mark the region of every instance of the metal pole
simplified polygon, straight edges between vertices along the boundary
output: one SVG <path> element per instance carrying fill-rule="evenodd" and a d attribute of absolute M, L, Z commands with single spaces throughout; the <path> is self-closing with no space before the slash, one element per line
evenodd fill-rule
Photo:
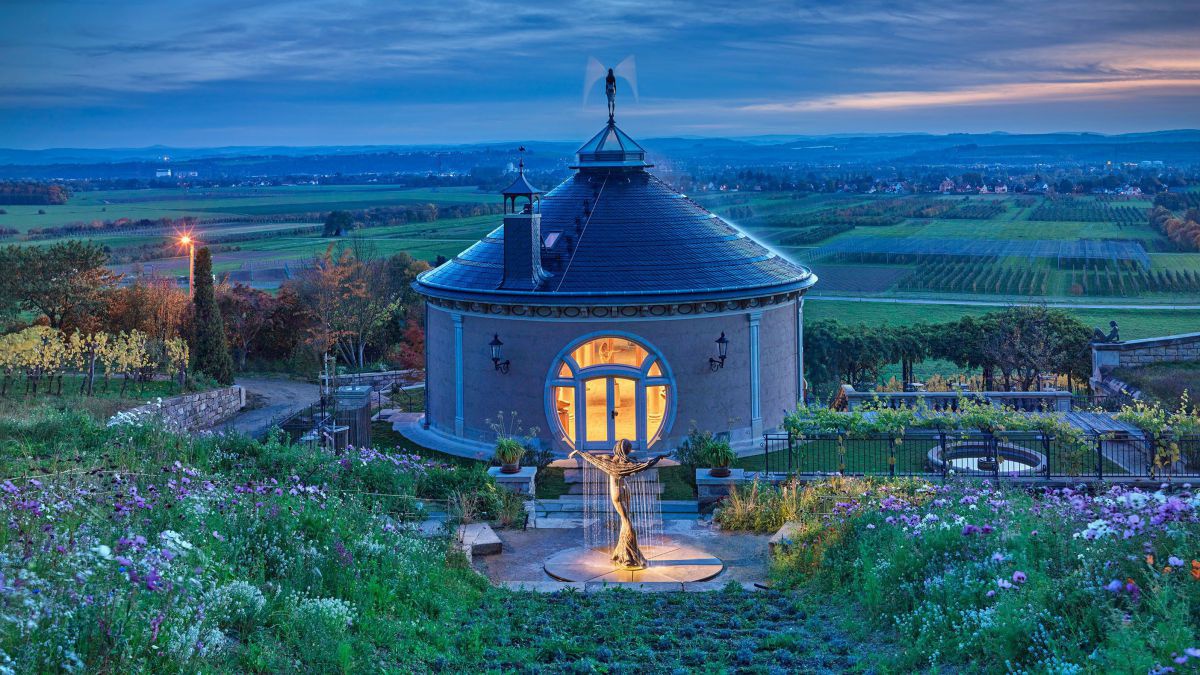
<path fill-rule="evenodd" d="M 194 299 L 194 273 L 195 251 L 194 242 L 189 242 L 189 297 Z"/>

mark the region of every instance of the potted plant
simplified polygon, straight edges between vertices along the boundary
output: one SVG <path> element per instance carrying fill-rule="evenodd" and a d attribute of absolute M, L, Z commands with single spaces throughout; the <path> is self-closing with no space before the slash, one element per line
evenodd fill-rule
<path fill-rule="evenodd" d="M 704 449 L 703 456 L 706 463 L 710 466 L 709 475 L 715 477 L 728 477 L 731 473 L 730 466 L 736 459 L 736 455 L 727 441 L 721 440 L 712 440 Z"/>
<path fill-rule="evenodd" d="M 497 439 L 494 457 L 501 465 L 501 473 L 508 474 L 514 474 L 520 472 L 520 461 L 526 450 L 517 439 L 509 437 Z"/>

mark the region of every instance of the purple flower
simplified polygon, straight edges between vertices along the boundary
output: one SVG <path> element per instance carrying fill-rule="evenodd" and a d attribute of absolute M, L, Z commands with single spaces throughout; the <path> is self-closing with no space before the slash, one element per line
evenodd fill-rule
<path fill-rule="evenodd" d="M 1003 579 L 997 579 L 997 586 L 1003 589 L 1009 589 L 1013 588 L 1013 584 L 1007 580 Z"/>
<path fill-rule="evenodd" d="M 1016 583 L 1021 584 L 1025 583 L 1027 581 L 1027 577 L 1025 573 L 1021 571 L 1015 571 L 1012 576 L 1012 580 Z"/>
<path fill-rule="evenodd" d="M 995 596 L 997 591 L 993 590 L 988 590 L 985 596 L 990 598 Z"/>
<path fill-rule="evenodd" d="M 1140 601 L 1140 589 L 1136 583 L 1131 579 L 1126 582 L 1123 589 L 1129 594 L 1132 600 L 1136 603 Z"/>
<path fill-rule="evenodd" d="M 1175 556 L 1170 556 L 1167 563 L 1173 567 L 1180 567 L 1185 564 L 1183 560 Z"/>
<path fill-rule="evenodd" d="M 1104 588 L 1109 592 L 1118 593 L 1124 588 L 1124 584 L 1120 581 L 1116 579 L 1112 579 Z"/>
<path fill-rule="evenodd" d="M 220 541 L 226 541 L 226 538 L 217 531 L 215 529 L 212 533 L 212 536 L 216 539 Z"/>

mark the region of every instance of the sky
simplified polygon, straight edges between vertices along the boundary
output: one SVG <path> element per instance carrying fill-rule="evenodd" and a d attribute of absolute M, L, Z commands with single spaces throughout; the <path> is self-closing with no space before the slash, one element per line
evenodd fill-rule
<path fill-rule="evenodd" d="M 619 81 L 617 120 L 634 137 L 790 134 L 1096 131 L 1114 133 L 1200 127 L 1200 7 L 1195 0 L 1012 0 L 1003 3 L 883 1 L 759 2 L 648 0 L 467 0 L 350 2 L 326 0 L 3 0 L 0 4 L 0 148 L 279 145 L 367 145 L 587 139 L 605 120 L 603 83 L 594 85 L 584 105 L 585 66 L 592 57 L 609 66 L 633 56 L 638 97 L 626 80 Z"/>

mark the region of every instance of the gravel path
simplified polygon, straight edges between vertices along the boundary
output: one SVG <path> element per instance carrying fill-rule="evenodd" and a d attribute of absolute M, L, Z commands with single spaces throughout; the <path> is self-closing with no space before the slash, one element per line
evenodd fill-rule
<path fill-rule="evenodd" d="M 244 411 L 221 425 L 221 429 L 230 429 L 247 435 L 258 436 L 266 432 L 274 422 L 319 400 L 319 388 L 317 384 L 281 377 L 279 378 L 237 378 L 236 383 L 246 388 L 248 404 L 256 400 L 260 405 Z"/>

